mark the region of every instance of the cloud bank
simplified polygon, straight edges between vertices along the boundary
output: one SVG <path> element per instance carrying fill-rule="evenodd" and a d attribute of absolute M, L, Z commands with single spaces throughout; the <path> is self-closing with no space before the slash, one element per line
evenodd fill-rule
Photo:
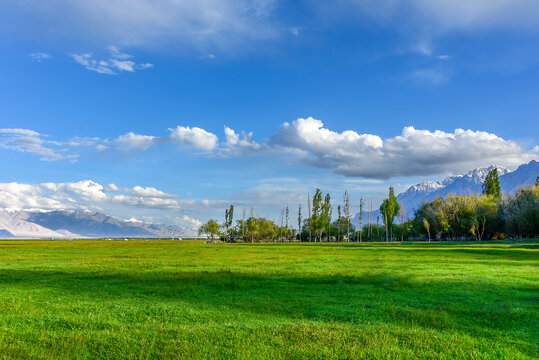
<path fill-rule="evenodd" d="M 160 44 L 193 46 L 198 48 L 213 47 L 224 49 L 241 46 L 244 41 L 274 38 L 276 34 L 276 26 L 269 18 L 277 4 L 277 0 L 206 0 L 202 1 L 182 0 L 52 0 L 44 2 L 39 0 L 23 0 L 13 4 L 0 5 L 0 9 L 32 17 L 34 32 L 55 29 L 56 36 L 76 39 L 80 41 L 93 42 L 97 41 L 132 46 L 156 47 Z M 90 67 L 96 71 L 108 71 L 115 66 L 113 61 L 107 60 L 110 66 L 101 68 L 98 60 L 95 64 L 90 62 Z"/>
<path fill-rule="evenodd" d="M 252 132 L 238 131 L 224 126 L 224 137 L 220 139 L 216 134 L 198 127 L 180 126 L 169 129 L 169 135 L 162 137 L 129 132 L 112 140 L 100 140 L 96 138 L 77 138 L 67 142 L 72 149 L 82 144 L 95 146 L 97 151 L 114 151 L 141 152 L 157 146 L 175 145 L 195 152 L 194 156 L 205 156 L 213 158 L 259 156 L 288 156 L 305 165 L 329 169 L 344 176 L 374 179 L 388 179 L 398 177 L 412 177 L 455 173 L 481 166 L 499 165 L 512 168 L 529 161 L 539 159 L 539 145 L 528 151 L 515 141 L 506 140 L 490 132 L 459 129 L 449 132 L 417 129 L 412 126 L 405 127 L 399 135 L 383 139 L 375 134 L 365 134 L 352 130 L 337 132 L 324 127 L 322 121 L 309 117 L 283 123 L 279 131 L 260 143 L 255 141 Z M 66 154 L 66 149 L 56 150 L 44 146 L 48 143 L 66 146 L 54 141 L 45 142 L 39 133 L 25 129 L 0 129 L 0 142 L 0 146 L 8 149 L 40 155 L 42 160 L 57 160 L 73 158 L 76 154 Z M 125 197 L 119 196 L 116 201 L 128 201 Z M 140 189 L 127 191 L 133 196 Z"/>
<path fill-rule="evenodd" d="M 74 154 L 69 154 L 69 149 L 59 142 L 47 140 L 47 136 L 32 130 L 15 128 L 4 128 L 0 130 L 0 147 L 6 149 L 40 156 L 41 160 L 48 161 L 67 159 L 75 160 L 79 155 Z"/>
<path fill-rule="evenodd" d="M 301 151 L 304 155 L 300 156 L 300 160 L 309 165 L 330 168 L 336 173 L 348 176 L 378 179 L 387 179 L 395 177 L 412 177 L 462 171 L 474 167 L 495 164 L 512 167 L 539 157 L 538 146 L 528 153 L 516 142 L 505 140 L 489 132 L 458 129 L 451 133 L 440 131 L 419 130 L 410 126 L 403 129 L 401 135 L 383 140 L 379 136 L 368 134 L 360 134 L 354 131 L 335 132 L 325 128 L 321 121 L 312 118 L 302 119 L 290 123 L 285 123 L 280 132 L 270 139 L 270 144 L 274 147 L 290 150 Z"/>
<path fill-rule="evenodd" d="M 157 47 L 194 48 L 206 53 L 210 50 L 225 51 L 243 51 L 248 44 L 290 37 L 297 38 L 304 29 L 296 22 L 305 22 L 302 18 L 278 16 L 286 4 L 277 0 L 81 0 L 76 1 L 64 0 L 23 0 L 0 4 L 0 12 L 11 15 L 2 19 L 18 32 L 41 37 L 53 36 L 70 42 L 112 44 L 120 44 L 124 46 L 153 48 Z M 342 0 L 331 2 L 310 0 L 301 2 L 299 7 L 310 20 L 309 27 L 313 28 L 324 24 L 339 25 L 345 17 L 355 16 L 407 32 L 413 36 L 421 32 L 421 37 L 435 36 L 453 32 L 464 32 L 495 29 L 539 30 L 539 3 L 535 0 L 375 0 Z M 128 61 L 102 60 L 108 64 L 102 67 L 99 60 L 92 59 L 84 54 L 78 54 L 80 62 L 94 71 L 109 73 L 115 69 L 119 71 L 130 71 L 136 68 Z M 32 21 L 31 30 L 20 25 Z"/>
<path fill-rule="evenodd" d="M 138 186 L 120 189 L 115 184 L 110 184 L 106 187 L 91 180 L 85 180 L 77 182 L 32 184 L 10 183 L 0 183 L 0 208 L 16 210 L 29 209 L 51 210 L 78 209 L 102 211 L 103 206 L 118 205 L 126 207 L 141 207 L 158 210 L 177 211 L 181 209 L 177 196 L 163 192 L 152 187 L 144 187 Z"/>
<path fill-rule="evenodd" d="M 355 10 L 356 14 L 365 15 L 382 23 L 433 33 L 445 33 L 455 31 L 474 31 L 500 27 L 516 29 L 539 29 L 537 21 L 539 17 L 539 3 L 534 0 L 475 0 L 471 1 L 449 0 L 364 0 L 341 0 L 341 10 L 345 10 L 350 14 Z"/>

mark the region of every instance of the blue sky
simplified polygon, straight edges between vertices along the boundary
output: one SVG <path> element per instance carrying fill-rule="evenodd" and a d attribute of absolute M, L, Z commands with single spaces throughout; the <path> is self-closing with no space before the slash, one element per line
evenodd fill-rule
<path fill-rule="evenodd" d="M 347 188 L 355 205 L 361 196 L 378 203 L 393 184 L 398 191 L 425 179 L 435 179 L 493 163 L 510 167 L 538 158 L 539 78 L 539 3 L 531 0 L 478 0 L 469 2 L 413 0 L 343 0 L 322 4 L 318 1 L 240 0 L 201 1 L 171 0 L 24 1 L 0 4 L 0 160 L 4 167 L 0 179 L 0 206 L 7 208 L 85 208 L 103 211 L 119 217 L 194 226 L 210 217 L 220 217 L 226 204 L 256 208 L 261 216 L 276 217 L 282 205 L 296 206 L 318 187 L 331 192 L 337 202 Z"/>

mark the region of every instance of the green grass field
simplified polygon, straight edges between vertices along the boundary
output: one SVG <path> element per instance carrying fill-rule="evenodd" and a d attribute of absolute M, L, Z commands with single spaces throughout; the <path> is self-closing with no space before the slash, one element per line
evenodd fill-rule
<path fill-rule="evenodd" d="M 89 358 L 140 359 L 185 358 L 357 359 L 417 359 L 530 359 L 539 357 L 539 272 L 539 240 L 510 243 L 345 244 L 204 244 L 199 241 L 0 241 L 0 359 L 85 359 Z"/>

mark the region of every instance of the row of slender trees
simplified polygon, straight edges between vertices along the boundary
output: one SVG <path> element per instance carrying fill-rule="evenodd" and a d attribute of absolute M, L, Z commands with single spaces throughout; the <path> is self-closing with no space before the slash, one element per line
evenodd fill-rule
<path fill-rule="evenodd" d="M 292 224 L 289 206 L 284 207 L 277 222 L 256 215 L 252 207 L 248 217 L 244 208 L 241 217 L 234 223 L 234 205 L 226 209 L 224 222 L 219 224 L 217 220 L 211 219 L 200 227 L 199 233 L 204 234 L 212 241 L 218 240 L 230 242 L 291 241 L 328 242 L 418 240 L 481 240 L 489 238 L 518 237 L 530 237 L 539 235 L 539 182 L 531 187 L 521 189 L 514 195 L 502 196 L 496 168 L 487 175 L 483 188 L 483 193 L 479 196 L 449 196 L 429 202 L 424 202 L 411 219 L 407 215 L 403 206 L 397 202 L 393 187 L 389 187 L 389 194 L 379 207 L 379 214 L 374 222 L 374 212 L 371 202 L 367 210 L 365 200 L 361 197 L 357 217 L 352 218 L 349 193 L 345 190 L 342 203 L 337 205 L 337 216 L 334 220 L 330 193 L 324 194 L 317 188 L 312 198 L 308 195 L 306 218 L 301 203 L 297 209 L 297 227 Z"/>

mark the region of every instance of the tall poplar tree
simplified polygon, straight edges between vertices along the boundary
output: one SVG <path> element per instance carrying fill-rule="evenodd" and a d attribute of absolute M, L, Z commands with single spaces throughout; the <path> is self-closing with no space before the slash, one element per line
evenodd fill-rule
<path fill-rule="evenodd" d="M 360 198 L 360 208 L 358 218 L 358 224 L 359 238 L 359 242 L 363 241 L 362 240 L 362 226 L 364 210 L 365 202 L 363 198 Z"/>
<path fill-rule="evenodd" d="M 340 242 L 340 224 L 342 216 L 341 213 L 341 205 L 338 205 L 337 209 L 338 213 L 337 228 L 337 242 Z"/>
<path fill-rule="evenodd" d="M 483 195 L 491 196 L 498 200 L 501 200 L 502 196 L 497 169 L 498 168 L 494 168 L 493 170 L 488 173 L 482 186 L 483 191 Z"/>
<path fill-rule="evenodd" d="M 383 216 L 384 222 L 386 229 L 386 241 L 388 241 L 388 233 L 392 228 L 393 222 L 395 215 L 399 212 L 400 207 L 398 203 L 394 194 L 394 188 L 390 186 L 389 190 L 389 194 L 388 198 L 383 201 L 380 207 L 380 210 Z"/>
<path fill-rule="evenodd" d="M 298 229 L 299 239 L 301 242 L 302 224 L 302 208 L 301 204 L 299 204 L 298 209 Z"/>
<path fill-rule="evenodd" d="M 350 240 L 350 200 L 348 192 L 345 189 L 344 198 L 344 210 L 347 222 L 347 242 L 351 241 Z"/>

